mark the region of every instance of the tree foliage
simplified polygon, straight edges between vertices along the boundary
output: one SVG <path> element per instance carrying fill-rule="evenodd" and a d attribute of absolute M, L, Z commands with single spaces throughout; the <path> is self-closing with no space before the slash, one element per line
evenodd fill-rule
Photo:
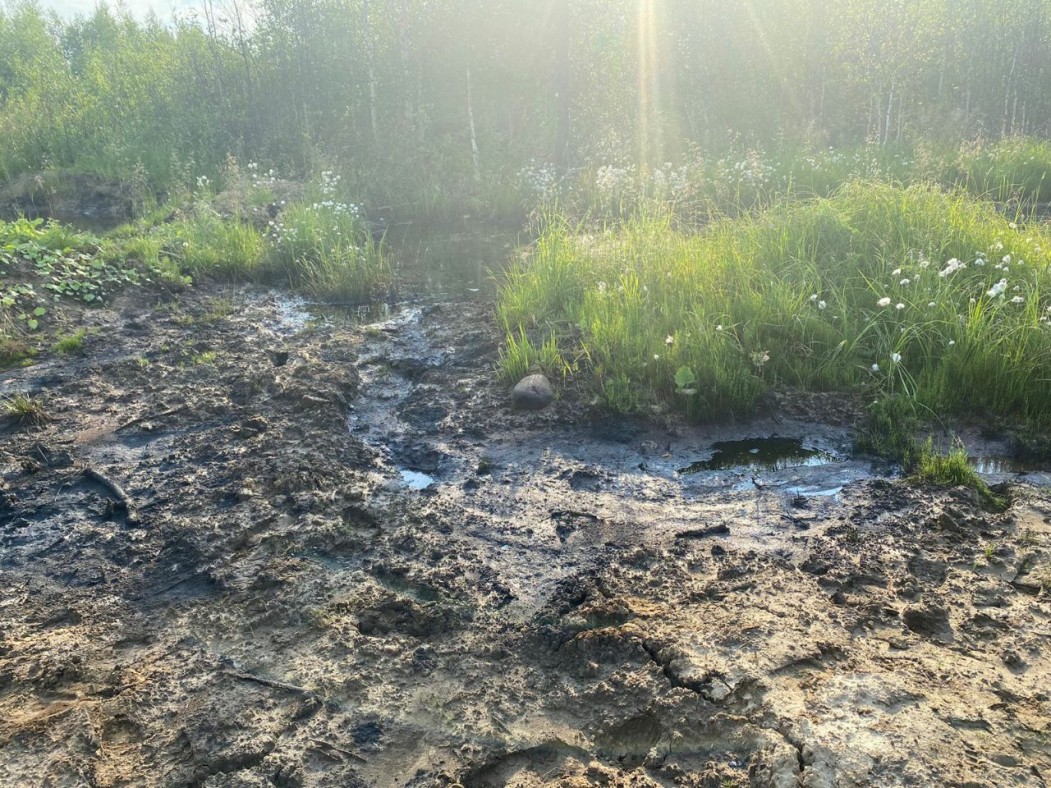
<path fill-rule="evenodd" d="M 160 189 L 188 180 L 190 174 L 217 173 L 228 156 L 263 161 L 299 174 L 336 163 L 355 187 L 381 201 L 437 191 L 468 194 L 476 184 L 475 156 L 484 177 L 497 177 L 535 160 L 567 167 L 613 163 L 650 167 L 679 158 L 690 145 L 769 144 L 785 140 L 813 146 L 867 141 L 882 144 L 932 137 L 949 141 L 1051 132 L 1051 6 L 1044 0 L 778 0 L 744 3 L 694 0 L 206 0 L 197 15 L 162 23 L 153 17 L 139 22 L 122 9 L 101 6 L 91 15 L 64 22 L 28 0 L 0 5 L 0 179 L 47 167 L 70 168 L 120 178 L 143 173 Z"/>

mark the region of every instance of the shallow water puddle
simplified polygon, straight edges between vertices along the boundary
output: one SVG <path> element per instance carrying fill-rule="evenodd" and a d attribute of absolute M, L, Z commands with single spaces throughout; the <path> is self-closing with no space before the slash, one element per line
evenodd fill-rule
<path fill-rule="evenodd" d="M 401 484 L 406 487 L 413 490 L 423 490 L 435 483 L 435 478 L 422 472 L 405 469 L 400 469 L 399 474 Z"/>
<path fill-rule="evenodd" d="M 1003 456 L 973 456 L 968 458 L 971 465 L 979 474 L 994 475 L 1005 475 L 1026 473 L 1038 470 L 1037 468 L 1015 459 Z"/>
<path fill-rule="evenodd" d="M 839 495 L 843 489 L 843 485 L 834 487 L 821 489 L 813 489 L 802 486 L 785 487 L 784 493 L 800 497 L 824 497 L 833 498 Z"/>
<path fill-rule="evenodd" d="M 803 446 L 803 439 L 771 437 L 719 442 L 712 444 L 713 453 L 710 459 L 696 462 L 677 471 L 682 474 L 739 468 L 769 471 L 776 471 L 796 467 L 812 467 L 829 464 L 837 460 L 830 452 Z"/>
<path fill-rule="evenodd" d="M 273 329 L 283 334 L 294 334 L 313 327 L 323 325 L 358 325 L 374 323 L 391 319 L 393 313 L 391 305 L 386 302 L 375 302 L 359 305 L 322 303 L 310 302 L 298 296 L 275 292 L 272 296 L 275 304 L 275 318 L 271 321 Z"/>

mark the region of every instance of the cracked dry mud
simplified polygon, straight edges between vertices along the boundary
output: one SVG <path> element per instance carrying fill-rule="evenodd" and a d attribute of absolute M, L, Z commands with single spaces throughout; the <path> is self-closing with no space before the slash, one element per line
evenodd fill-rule
<path fill-rule="evenodd" d="M 805 418 L 827 406 L 785 407 L 754 424 L 703 429 L 659 417 L 643 424 L 594 412 L 572 388 L 545 412 L 514 414 L 505 387 L 492 382 L 501 334 L 483 300 L 398 307 L 380 322 L 303 322 L 294 302 L 270 292 L 203 289 L 168 307 L 138 295 L 76 318 L 91 331 L 83 358 L 48 360 L 0 375 L 0 391 L 45 391 L 52 421 L 38 428 L 0 425 L 0 779 L 4 785 L 409 786 L 658 786 L 1043 785 L 1051 775 L 1051 602 L 1051 494 L 1019 476 L 1006 514 L 988 514 L 963 490 L 921 490 L 849 456 L 849 431 Z M 816 467 L 679 474 L 720 439 L 773 434 L 805 437 L 837 460 Z M 100 477 L 122 487 L 131 506 L 123 507 Z"/>

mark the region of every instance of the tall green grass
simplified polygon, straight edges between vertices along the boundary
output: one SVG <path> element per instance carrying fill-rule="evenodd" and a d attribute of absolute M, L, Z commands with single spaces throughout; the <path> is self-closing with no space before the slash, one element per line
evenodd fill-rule
<path fill-rule="evenodd" d="M 783 202 L 766 212 L 715 221 L 694 235 L 677 229 L 666 213 L 654 212 L 603 231 L 581 232 L 559 219 L 550 220 L 529 263 L 513 270 L 501 291 L 498 312 L 509 335 L 523 330 L 565 336 L 576 330 L 585 368 L 610 407 L 626 411 L 660 400 L 676 404 L 697 420 L 740 416 L 752 412 L 768 387 L 781 384 L 819 390 L 866 388 L 880 395 L 902 394 L 937 412 L 1013 414 L 1051 424 L 1051 328 L 1048 321 L 1051 236 L 1045 228 L 1012 224 L 991 205 L 961 193 L 948 194 L 929 186 L 902 187 L 875 181 L 855 181 L 828 198 Z"/>
<path fill-rule="evenodd" d="M 160 226 L 149 235 L 129 238 L 127 246 L 129 252 L 148 257 L 154 254 L 174 265 L 184 274 L 197 279 L 202 277 L 231 282 L 258 280 L 262 274 L 266 248 L 265 240 L 259 231 L 241 221 L 222 218 L 212 211 L 202 208 L 192 218 Z"/>
<path fill-rule="evenodd" d="M 272 224 L 268 234 L 269 246 L 266 264 L 269 277 L 312 296 L 347 302 L 361 302 L 386 292 L 392 285 L 392 272 L 381 244 L 375 241 L 352 205 L 326 200 L 320 202 L 292 205 Z"/>
<path fill-rule="evenodd" d="M 925 139 L 915 144 L 869 144 L 830 148 L 811 148 L 786 143 L 771 149 L 734 147 L 716 152 L 693 147 L 676 163 L 665 163 L 647 172 L 632 165 L 584 168 L 571 180 L 558 184 L 563 205 L 575 216 L 595 215 L 619 219 L 632 216 L 657 201 L 673 212 L 678 220 L 696 224 L 716 218 L 766 210 L 787 200 L 830 196 L 854 180 L 876 180 L 901 185 L 923 183 L 967 191 L 975 196 L 994 200 L 1011 210 L 1013 219 L 1045 210 L 1051 199 L 1051 141 L 1030 137 L 1011 137 L 996 141 L 969 141 L 954 145 Z"/>

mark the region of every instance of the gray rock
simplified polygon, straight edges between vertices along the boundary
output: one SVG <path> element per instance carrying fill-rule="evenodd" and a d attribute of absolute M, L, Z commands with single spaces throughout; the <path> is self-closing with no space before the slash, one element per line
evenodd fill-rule
<path fill-rule="evenodd" d="M 554 392 L 550 382 L 543 374 L 533 374 L 525 377 L 516 384 L 512 391 L 512 404 L 515 409 L 526 410 L 539 410 L 551 403 L 554 397 Z"/>

